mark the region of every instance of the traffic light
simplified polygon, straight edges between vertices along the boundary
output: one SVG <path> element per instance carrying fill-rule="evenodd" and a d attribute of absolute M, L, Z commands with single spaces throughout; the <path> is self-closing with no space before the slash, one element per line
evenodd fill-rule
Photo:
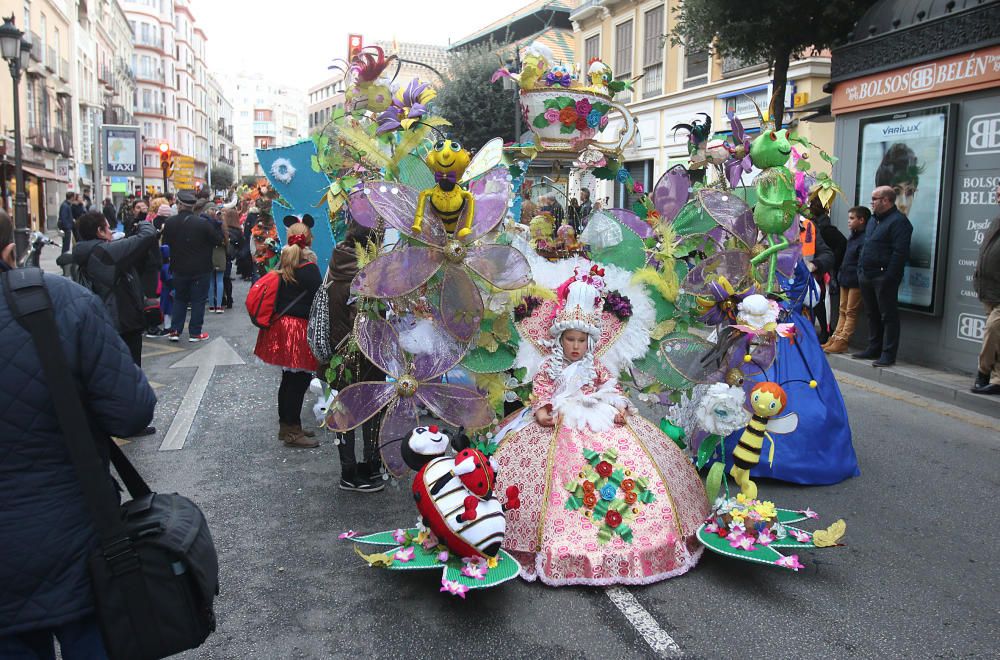
<path fill-rule="evenodd" d="M 168 143 L 163 142 L 159 144 L 160 160 L 160 165 L 162 170 L 169 170 L 171 163 L 171 151 Z"/>
<path fill-rule="evenodd" d="M 347 58 L 348 62 L 352 61 L 355 56 L 363 49 L 363 40 L 362 35 L 354 34 L 350 34 L 349 37 L 348 50 L 348 54 Z"/>

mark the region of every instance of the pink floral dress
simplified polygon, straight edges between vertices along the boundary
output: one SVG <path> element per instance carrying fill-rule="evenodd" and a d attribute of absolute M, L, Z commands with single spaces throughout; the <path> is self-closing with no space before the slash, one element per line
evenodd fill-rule
<path fill-rule="evenodd" d="M 494 455 L 498 465 L 497 492 L 515 484 L 520 490 L 520 508 L 507 512 L 505 547 L 522 563 L 522 577 L 530 581 L 537 578 L 549 585 L 646 584 L 681 574 L 693 567 L 703 551 L 694 534 L 710 510 L 703 485 L 688 458 L 665 434 L 639 415 L 629 415 L 625 425 L 615 425 L 600 433 L 563 425 L 545 428 L 534 422 L 503 437 Z M 543 368 L 534 380 L 533 410 L 551 404 L 557 386 Z M 613 389 L 622 394 L 607 369 L 595 361 L 596 380 L 580 389 L 586 407 L 586 397 Z"/>

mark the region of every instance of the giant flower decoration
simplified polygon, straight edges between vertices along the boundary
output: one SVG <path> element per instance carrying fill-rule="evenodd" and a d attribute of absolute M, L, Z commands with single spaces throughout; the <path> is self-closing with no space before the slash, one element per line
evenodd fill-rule
<path fill-rule="evenodd" d="M 383 299 L 397 298 L 406 295 L 427 283 L 441 272 L 439 311 L 443 325 L 451 335 L 461 342 L 468 342 L 479 328 L 484 312 L 482 297 L 473 277 L 478 277 L 496 288 L 507 290 L 522 288 L 531 282 L 531 269 L 525 258 L 516 248 L 480 240 L 499 225 L 506 212 L 510 193 L 505 167 L 489 171 L 469 187 L 476 201 L 471 233 L 460 240 L 449 234 L 429 203 L 425 211 L 422 230 L 416 233 L 412 227 L 419 192 L 404 185 L 388 182 L 376 182 L 365 185 L 364 193 L 385 222 L 415 243 L 391 250 L 364 267 L 353 281 L 351 290 L 353 294 Z"/>
<path fill-rule="evenodd" d="M 404 90 L 400 91 L 392 100 L 391 105 L 378 115 L 377 120 L 379 127 L 376 132 L 380 134 L 399 129 L 407 130 L 427 112 L 427 104 L 436 97 L 436 91 L 427 83 L 422 82 L 418 79 L 412 79 Z"/>
<path fill-rule="evenodd" d="M 750 148 L 751 142 L 746 134 L 741 122 L 733 112 L 728 112 L 728 116 L 732 130 L 732 137 L 736 144 L 732 149 L 730 156 L 723 165 L 730 188 L 735 188 L 739 185 L 743 174 L 751 172 L 752 166 L 750 155 Z"/>
<path fill-rule="evenodd" d="M 390 377 L 391 382 L 379 381 L 353 383 L 342 390 L 331 404 L 328 415 L 328 426 L 334 431 L 345 432 L 358 427 L 385 408 L 378 437 L 384 463 L 392 474 L 400 476 L 407 470 L 402 458 L 399 439 L 407 435 L 418 423 L 418 404 L 424 406 L 436 416 L 449 424 L 474 429 L 486 427 L 494 421 L 494 412 L 485 397 L 473 389 L 438 382 L 441 376 L 460 362 L 468 347 L 442 336 L 435 343 L 439 350 L 410 357 L 401 349 L 399 336 L 390 324 L 383 319 L 359 315 L 354 332 L 360 350 L 375 365 Z"/>
<path fill-rule="evenodd" d="M 737 320 L 737 308 L 744 298 L 755 293 L 755 287 L 752 285 L 747 289 L 737 291 L 725 276 L 720 276 L 708 283 L 710 296 L 695 298 L 702 314 L 698 320 L 709 325 L 721 325 L 725 323 L 731 323 Z"/>

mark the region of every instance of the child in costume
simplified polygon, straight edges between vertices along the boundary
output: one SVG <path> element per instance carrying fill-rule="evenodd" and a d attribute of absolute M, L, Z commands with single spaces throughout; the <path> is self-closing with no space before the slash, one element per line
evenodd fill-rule
<path fill-rule="evenodd" d="M 597 358 L 618 335 L 618 319 L 603 310 L 603 280 L 592 273 L 575 277 L 558 289 L 563 303 L 549 323 L 549 352 L 533 381 L 532 406 L 501 428 L 494 457 L 498 465 L 497 492 L 515 484 L 520 490 L 520 508 L 508 512 L 504 546 L 522 565 L 521 577 L 554 585 L 645 584 L 684 573 L 696 563 L 703 549 L 694 536 L 709 509 L 702 483 L 689 460 L 671 440 L 633 410 L 615 378 Z"/>
<path fill-rule="evenodd" d="M 271 214 L 270 204 L 263 201 L 257 203 L 259 208 L 259 220 L 250 232 L 254 251 L 253 255 L 255 272 L 257 277 L 263 276 L 267 272 L 275 267 L 279 250 L 279 239 L 276 225 Z"/>

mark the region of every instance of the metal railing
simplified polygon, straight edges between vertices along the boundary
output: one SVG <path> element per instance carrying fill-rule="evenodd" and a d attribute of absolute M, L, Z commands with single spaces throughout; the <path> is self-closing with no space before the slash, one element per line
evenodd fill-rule
<path fill-rule="evenodd" d="M 663 93 L 663 65 L 661 63 L 645 67 L 642 82 L 642 99 L 648 99 Z"/>
<path fill-rule="evenodd" d="M 34 32 L 31 32 L 31 39 L 32 47 L 30 54 L 31 59 L 36 62 L 43 62 L 43 47 L 42 42 L 38 34 Z"/>
<path fill-rule="evenodd" d="M 743 72 L 755 69 L 766 68 L 767 62 L 757 62 L 745 60 L 735 56 L 725 56 L 722 61 L 722 72 L 724 76 L 731 75 L 737 72 Z"/>
<path fill-rule="evenodd" d="M 634 94 L 632 90 L 627 89 L 615 95 L 615 101 L 623 104 L 627 104 L 632 102 L 634 98 Z M 617 78 L 620 80 L 623 79 L 631 79 L 631 74 Z"/>
<path fill-rule="evenodd" d="M 154 71 L 150 70 L 144 70 L 140 67 L 135 76 L 136 80 L 140 80 L 158 82 L 162 84 L 166 83 L 165 76 L 163 70 L 158 70 Z"/>
<path fill-rule="evenodd" d="M 67 157 L 73 157 L 74 152 L 73 147 L 72 135 L 69 130 L 57 129 L 33 128 L 28 133 L 28 143 L 36 148 L 52 151 Z"/>
<path fill-rule="evenodd" d="M 55 72 L 58 65 L 58 59 L 54 47 L 48 46 L 46 49 L 46 55 L 45 66 L 51 71 Z"/>

